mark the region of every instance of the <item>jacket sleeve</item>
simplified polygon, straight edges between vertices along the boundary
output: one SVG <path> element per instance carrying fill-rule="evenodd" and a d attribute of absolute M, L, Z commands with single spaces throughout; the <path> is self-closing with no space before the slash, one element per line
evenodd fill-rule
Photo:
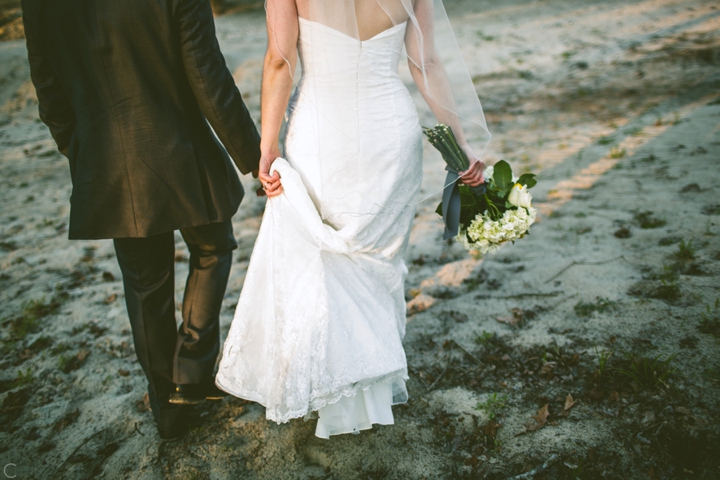
<path fill-rule="evenodd" d="M 176 14 L 179 24 L 182 53 L 185 71 L 202 112 L 211 125 L 242 173 L 246 174 L 258 168 L 260 156 L 260 143 L 259 135 L 241 96 L 227 67 L 216 38 L 213 16 L 209 0 L 178 0 Z"/>
<path fill-rule="evenodd" d="M 23 18 L 31 79 L 36 90 L 39 106 L 39 118 L 48 126 L 60 152 L 67 156 L 68 147 L 75 128 L 75 113 L 69 98 L 59 82 L 53 69 L 51 61 L 43 50 L 41 42 L 40 15 L 41 0 L 22 0 Z"/>

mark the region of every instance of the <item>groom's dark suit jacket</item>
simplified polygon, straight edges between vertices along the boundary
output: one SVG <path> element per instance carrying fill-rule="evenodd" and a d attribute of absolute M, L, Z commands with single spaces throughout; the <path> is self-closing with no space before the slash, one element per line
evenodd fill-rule
<path fill-rule="evenodd" d="M 69 234 L 71 239 L 144 237 L 176 229 L 230 219 L 238 208 L 244 192 L 227 152 L 243 174 L 259 167 L 259 136 L 218 47 L 209 0 L 23 0 L 22 4 L 32 78 L 37 91 L 41 119 L 48 125 L 60 151 L 69 158 L 73 186 Z M 218 142 L 207 122 L 211 124 L 227 151 Z"/>

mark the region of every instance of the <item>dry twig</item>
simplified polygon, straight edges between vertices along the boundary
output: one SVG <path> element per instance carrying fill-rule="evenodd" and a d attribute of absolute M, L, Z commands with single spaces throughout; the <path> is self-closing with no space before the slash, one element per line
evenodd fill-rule
<path fill-rule="evenodd" d="M 585 265 L 594 266 L 601 265 L 613 262 L 620 259 L 623 259 L 623 256 L 619 256 L 605 261 L 595 262 L 573 261 L 547 280 L 546 279 L 546 284 L 550 282 L 558 277 L 564 273 L 569 269 L 574 266 L 581 265 Z"/>
<path fill-rule="evenodd" d="M 460 348 L 461 350 L 471 358 L 479 365 L 483 365 L 481 361 L 466 349 L 456 341 L 454 339 L 452 340 L 451 340 L 453 344 Z"/>
<path fill-rule="evenodd" d="M 554 454 L 550 457 L 540 466 L 534 469 L 522 474 L 510 478 L 507 480 L 516 480 L 529 479 L 542 472 L 549 468 L 553 464 L 560 458 L 557 454 Z"/>
<path fill-rule="evenodd" d="M 529 292 L 517 294 L 507 295 L 493 295 L 479 294 L 475 296 L 475 299 L 511 299 L 531 297 L 553 297 L 564 293 L 564 291 L 553 291 L 551 292 Z"/>

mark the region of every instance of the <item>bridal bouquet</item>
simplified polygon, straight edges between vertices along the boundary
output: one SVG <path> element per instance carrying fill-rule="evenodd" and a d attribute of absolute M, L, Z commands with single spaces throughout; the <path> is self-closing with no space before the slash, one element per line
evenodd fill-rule
<path fill-rule="evenodd" d="M 437 210 L 445 222 L 445 239 L 455 237 L 467 250 L 473 250 L 483 254 L 496 251 L 506 242 L 523 238 L 536 218 L 536 210 L 531 205 L 532 198 L 528 190 L 536 184 L 535 175 L 530 173 L 524 174 L 518 178 L 514 177 L 510 165 L 503 160 L 485 169 L 485 184 L 475 187 L 458 185 L 458 172 L 467 170 L 470 166 L 467 157 L 460 147 L 450 127 L 440 124 L 433 128 L 424 128 L 424 132 L 430 141 L 441 153 L 447 165 L 448 174 L 442 201 Z"/>

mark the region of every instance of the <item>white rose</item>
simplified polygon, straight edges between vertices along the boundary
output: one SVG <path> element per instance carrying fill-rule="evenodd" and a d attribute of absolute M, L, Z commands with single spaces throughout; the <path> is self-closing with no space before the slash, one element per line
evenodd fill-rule
<path fill-rule="evenodd" d="M 531 208 L 531 204 L 532 198 L 531 194 L 527 190 L 527 186 L 516 183 L 511 190 L 508 198 L 508 202 L 513 205 L 517 207 Z"/>
<path fill-rule="evenodd" d="M 484 177 L 487 178 L 492 178 L 493 176 L 494 168 L 491 164 L 491 166 L 486 166 L 483 172 Z"/>

